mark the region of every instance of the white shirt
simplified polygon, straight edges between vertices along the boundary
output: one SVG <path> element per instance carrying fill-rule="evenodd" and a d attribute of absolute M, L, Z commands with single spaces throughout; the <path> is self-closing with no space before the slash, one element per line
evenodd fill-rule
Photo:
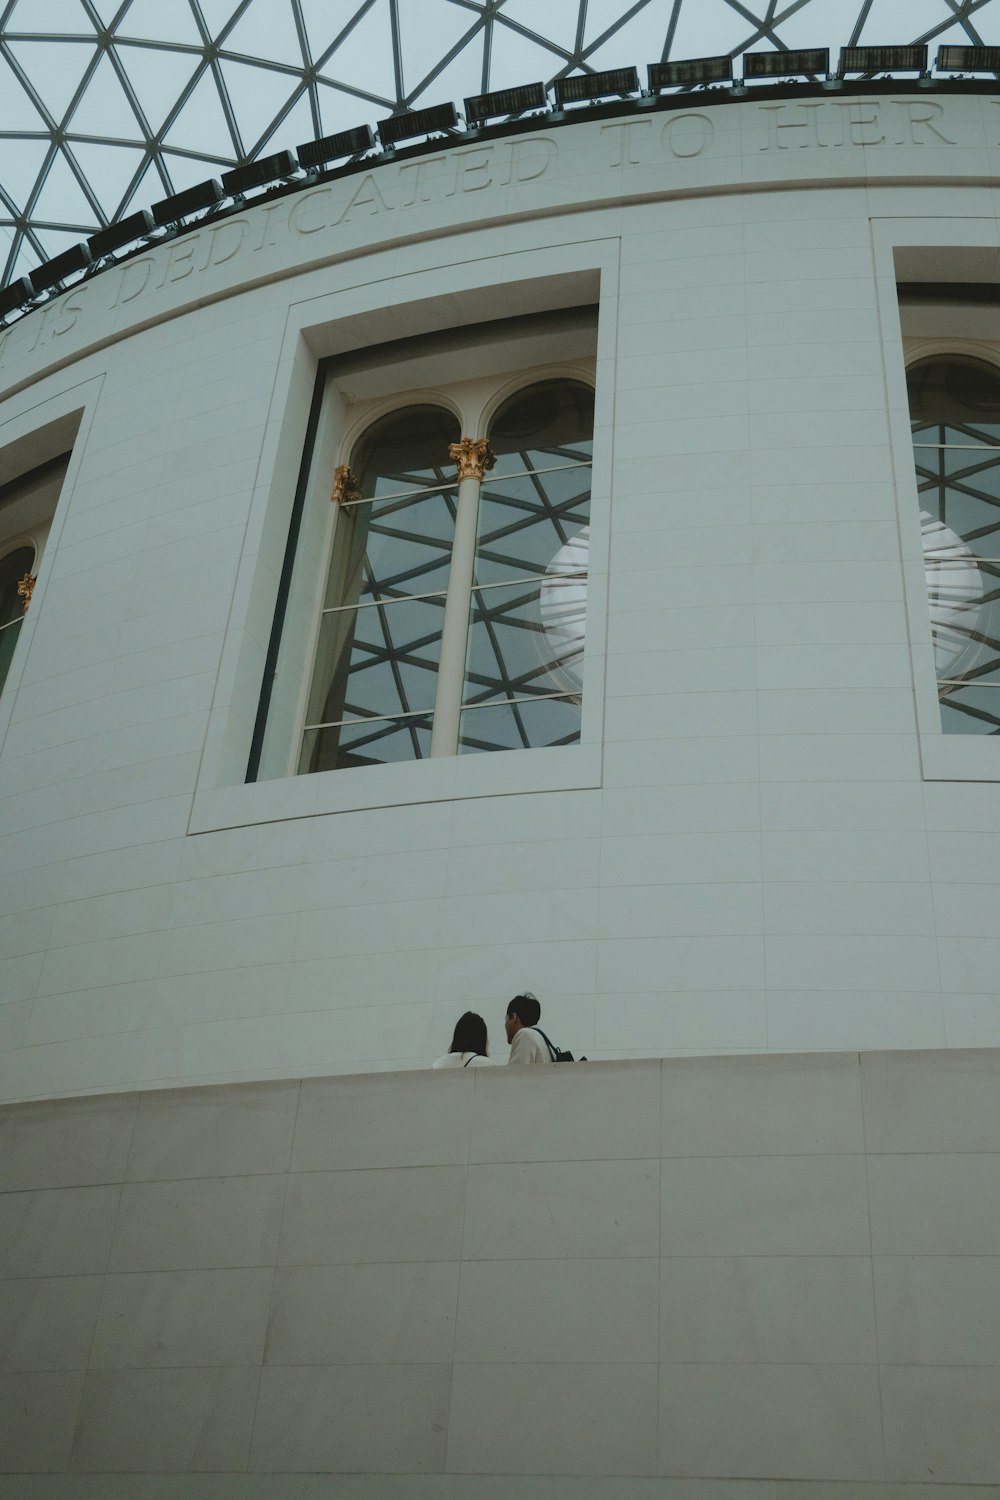
<path fill-rule="evenodd" d="M 471 1067 L 491 1065 L 491 1060 L 485 1056 L 466 1051 L 461 1053 L 448 1053 L 437 1059 L 433 1064 L 433 1068 L 459 1068 L 467 1065 Z"/>
<path fill-rule="evenodd" d="M 522 1027 L 515 1035 L 511 1044 L 508 1064 L 527 1064 L 550 1063 L 552 1059 L 544 1040 L 534 1028 Z"/>

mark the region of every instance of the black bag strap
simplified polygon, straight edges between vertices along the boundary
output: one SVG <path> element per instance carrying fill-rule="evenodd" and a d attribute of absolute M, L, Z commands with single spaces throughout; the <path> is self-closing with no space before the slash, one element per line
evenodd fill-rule
<path fill-rule="evenodd" d="M 473 1053 L 462 1065 L 464 1068 L 470 1065 L 470 1063 L 477 1057 L 481 1055 L 477 1053 Z"/>
<path fill-rule="evenodd" d="M 550 1059 L 553 1063 L 559 1060 L 559 1056 L 558 1051 L 546 1034 L 538 1025 L 532 1027 L 544 1040 L 550 1054 Z"/>

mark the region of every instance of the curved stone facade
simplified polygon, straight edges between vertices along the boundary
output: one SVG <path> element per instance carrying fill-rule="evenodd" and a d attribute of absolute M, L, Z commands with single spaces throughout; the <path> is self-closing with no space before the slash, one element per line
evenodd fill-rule
<path fill-rule="evenodd" d="M 1000 740 L 941 732 L 904 379 L 906 358 L 928 351 L 1000 352 L 1000 322 L 986 294 L 997 273 L 1000 114 L 989 92 L 898 86 L 881 92 L 787 90 L 526 127 L 339 174 L 196 227 L 76 286 L 0 333 L 0 495 L 72 452 L 0 703 L 0 1028 L 4 1098 L 420 1067 L 442 1051 L 460 1010 L 482 1010 L 497 1044 L 505 999 L 528 986 L 560 1043 L 597 1059 L 716 1052 L 997 1046 L 995 890 L 1000 877 Z M 329 544 L 331 484 L 367 413 L 427 394 L 450 403 L 466 429 L 534 372 L 587 373 L 596 389 L 583 715 L 579 744 L 291 775 L 309 652 L 311 565 Z"/>

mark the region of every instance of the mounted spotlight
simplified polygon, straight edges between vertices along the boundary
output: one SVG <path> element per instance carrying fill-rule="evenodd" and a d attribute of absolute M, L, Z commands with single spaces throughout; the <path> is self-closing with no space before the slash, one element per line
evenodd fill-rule
<path fill-rule="evenodd" d="M 335 159 L 357 155 L 372 148 L 376 141 L 370 126 L 366 124 L 355 128 L 327 136 L 298 146 L 296 152 L 300 166 L 304 168 L 317 167 Z"/>
<path fill-rule="evenodd" d="M 846 47 L 841 49 L 838 73 L 842 77 L 848 74 L 874 74 L 884 72 L 925 72 L 927 68 L 928 50 L 926 45 L 884 47 L 872 46 Z"/>
<path fill-rule="evenodd" d="M 149 210 L 143 209 L 115 223 L 109 225 L 88 238 L 87 244 L 93 257 L 97 259 L 108 255 L 115 250 L 142 238 L 151 233 L 154 228 L 153 216 Z"/>
<path fill-rule="evenodd" d="M 173 195 L 153 205 L 151 211 L 155 224 L 161 226 L 173 223 L 201 210 L 214 207 L 225 195 L 220 182 L 215 179 L 209 179 L 188 189 Z"/>
<path fill-rule="evenodd" d="M 796 76 L 809 76 L 829 73 L 829 48 L 805 49 L 761 52 L 744 54 L 744 78 L 784 78 Z"/>
<path fill-rule="evenodd" d="M 654 63 L 647 65 L 649 91 L 657 93 L 666 88 L 681 87 L 692 87 L 720 82 L 730 82 L 733 77 L 733 58 L 727 55 Z"/>
<path fill-rule="evenodd" d="M 21 277 L 11 283 L 0 292 L 0 319 L 17 310 L 29 301 L 33 295 L 32 286 L 27 277 Z"/>
<path fill-rule="evenodd" d="M 419 136 L 449 131 L 457 126 L 457 114 L 454 104 L 448 103 L 413 111 L 408 111 L 390 117 L 380 122 L 377 128 L 379 138 L 383 147 L 394 146 L 397 142 Z"/>
<path fill-rule="evenodd" d="M 949 45 L 939 47 L 936 62 L 936 66 L 939 71 L 968 73 L 981 72 L 1000 73 L 1000 47 Z"/>
<path fill-rule="evenodd" d="M 610 96 L 624 95 L 637 92 L 639 88 L 637 68 L 629 67 L 584 74 L 572 75 L 555 80 L 554 89 L 557 108 L 562 109 L 566 104 L 595 101 Z"/>
<path fill-rule="evenodd" d="M 81 242 L 29 272 L 29 280 L 32 288 L 36 293 L 50 288 L 74 273 L 85 269 L 91 262 L 92 256 L 87 244 Z"/>
<path fill-rule="evenodd" d="M 539 82 L 529 84 L 465 98 L 465 116 L 468 123 L 479 123 L 495 117 L 514 117 L 532 109 L 546 109 L 547 103 L 544 84 Z"/>
<path fill-rule="evenodd" d="M 280 180 L 288 180 L 297 170 L 298 162 L 291 151 L 285 150 L 239 166 L 223 174 L 222 179 L 223 190 L 227 195 L 235 197 Z"/>

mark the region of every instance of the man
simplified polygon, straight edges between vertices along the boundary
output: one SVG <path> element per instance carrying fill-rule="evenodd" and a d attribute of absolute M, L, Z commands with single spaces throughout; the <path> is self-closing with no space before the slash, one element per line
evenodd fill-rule
<path fill-rule="evenodd" d="M 505 1029 L 510 1048 L 508 1064 L 531 1064 L 550 1063 L 552 1059 L 547 1046 L 539 1032 L 533 1029 L 540 1019 L 540 1004 L 534 995 L 528 992 L 515 996 L 508 1004 L 505 1021 Z"/>

